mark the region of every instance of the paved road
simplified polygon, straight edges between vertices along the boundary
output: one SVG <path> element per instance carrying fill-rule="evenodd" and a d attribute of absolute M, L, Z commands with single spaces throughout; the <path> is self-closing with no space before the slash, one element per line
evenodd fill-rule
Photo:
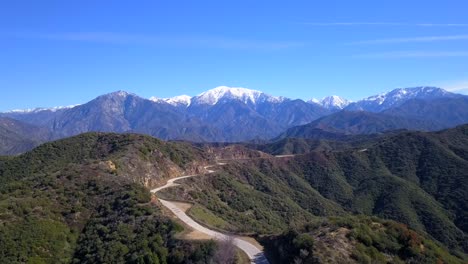
<path fill-rule="evenodd" d="M 243 240 L 231 235 L 227 235 L 207 228 L 197 223 L 184 212 L 176 206 L 173 202 L 165 200 L 158 198 L 160 202 L 172 212 L 178 218 L 186 224 L 192 228 L 203 233 L 204 233 L 217 240 L 232 240 L 235 245 L 246 253 L 250 259 L 251 263 L 262 264 L 267 264 L 269 263 L 265 256 L 263 252 L 250 242 Z M 199 175 L 187 175 L 168 180 L 168 182 L 163 186 L 151 190 L 152 193 L 155 193 L 163 189 L 178 185 L 175 181 L 191 177 L 197 176 Z M 204 167 L 209 171 L 206 173 L 212 173 L 215 171 L 207 169 L 214 166 L 208 166 Z"/>

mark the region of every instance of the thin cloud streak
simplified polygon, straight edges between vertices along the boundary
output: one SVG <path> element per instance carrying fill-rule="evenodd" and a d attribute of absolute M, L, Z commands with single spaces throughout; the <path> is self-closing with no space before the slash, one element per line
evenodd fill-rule
<path fill-rule="evenodd" d="M 411 23 L 389 22 L 304 22 L 303 25 L 318 26 L 404 26 L 427 27 L 468 27 L 468 24 L 462 23 Z"/>
<path fill-rule="evenodd" d="M 453 92 L 468 94 L 468 81 L 458 81 L 456 82 L 445 83 L 440 85 L 438 85 L 448 91 Z"/>
<path fill-rule="evenodd" d="M 416 58 L 433 58 L 454 57 L 468 57 L 468 51 L 454 51 L 456 52 L 448 51 L 434 51 L 436 52 L 430 51 L 398 51 L 396 52 L 388 52 L 376 53 L 360 54 L 351 56 L 352 58 L 365 59 L 393 59 Z"/>
<path fill-rule="evenodd" d="M 296 48 L 305 46 L 304 42 L 282 41 L 268 41 L 258 40 L 232 39 L 220 37 L 200 36 L 162 36 L 138 34 L 129 34 L 106 32 L 70 32 L 66 33 L 29 34 L 15 34 L 16 37 L 54 40 L 63 41 L 75 41 L 101 43 L 124 45 L 144 45 L 167 46 L 186 47 L 209 48 L 230 49 L 253 50 L 278 50 L 292 48 Z"/>
<path fill-rule="evenodd" d="M 343 22 L 323 23 L 318 23 L 304 22 L 306 23 L 301 23 L 305 25 L 316 26 L 377 26 L 375 25 L 380 26 L 378 25 L 385 26 L 401 26 L 406 24 L 401 23 L 397 23 L 377 22 Z"/>
<path fill-rule="evenodd" d="M 418 37 L 398 38 L 378 39 L 353 42 L 349 43 L 350 44 L 390 44 L 407 43 L 428 42 L 447 41 L 464 40 L 468 40 L 468 35 L 451 35 L 449 36 L 432 36 Z"/>

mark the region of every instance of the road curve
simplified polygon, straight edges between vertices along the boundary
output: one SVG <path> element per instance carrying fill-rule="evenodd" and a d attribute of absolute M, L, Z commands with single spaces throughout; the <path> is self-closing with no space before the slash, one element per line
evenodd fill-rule
<path fill-rule="evenodd" d="M 234 244 L 240 249 L 245 252 L 251 261 L 251 263 L 262 264 L 267 264 L 269 263 L 264 254 L 262 250 L 258 249 L 256 246 L 249 242 L 238 238 L 236 236 L 224 234 L 210 229 L 203 226 L 199 224 L 191 218 L 184 212 L 176 206 L 173 202 L 165 200 L 158 198 L 161 203 L 166 207 L 178 218 L 193 229 L 206 234 L 211 237 L 217 240 L 232 240 Z M 168 181 L 165 185 L 151 190 L 152 193 L 155 193 L 161 190 L 174 186 L 179 185 L 175 181 L 195 176 L 199 176 L 199 173 L 194 175 L 188 175 L 182 176 L 168 180 Z M 212 170 L 207 169 L 214 166 L 207 166 L 204 168 L 208 170 L 207 174 L 215 172 Z"/>

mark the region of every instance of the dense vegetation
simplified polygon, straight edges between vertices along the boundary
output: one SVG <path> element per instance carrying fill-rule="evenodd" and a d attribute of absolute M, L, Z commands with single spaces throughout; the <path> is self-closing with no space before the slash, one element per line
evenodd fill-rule
<path fill-rule="evenodd" d="M 316 136 L 308 134 L 308 138 L 285 138 L 270 142 L 261 144 L 246 144 L 250 148 L 256 149 L 274 155 L 297 154 L 302 154 L 321 151 L 332 151 L 343 150 L 353 148 L 363 148 L 368 146 L 372 146 L 376 142 L 382 138 L 400 133 L 398 130 L 386 132 L 381 134 L 363 135 L 352 135 L 336 134 L 336 137 L 322 137 L 323 131 L 319 129 L 313 129 L 318 132 L 320 136 Z"/>
<path fill-rule="evenodd" d="M 216 245 L 212 243 L 187 243 L 175 239 L 174 235 L 182 228 L 164 217 L 159 209 L 152 203 L 148 190 L 129 177 L 122 177 L 121 172 L 128 172 L 128 168 L 123 167 L 123 161 L 150 160 L 159 160 L 161 164 L 173 161 L 172 164 L 187 164 L 192 157 L 194 149 L 190 150 L 185 145 L 164 143 L 152 138 L 135 135 L 121 135 L 91 133 L 60 141 L 48 143 L 26 154 L 12 158 L 0 158 L 0 263 L 207 263 L 215 253 Z"/>
<path fill-rule="evenodd" d="M 265 160 L 259 160 L 260 166 L 268 171 L 259 171 L 256 166 L 246 166 L 246 164 L 234 164 L 223 167 L 223 171 L 216 174 L 184 180 L 186 184 L 163 191 L 162 195 L 170 199 L 182 199 L 197 202 L 198 206 L 188 213 L 197 219 L 208 220 L 209 225 L 233 232 L 265 234 L 280 232 L 290 226 L 299 227 L 319 214 L 320 216 L 341 214 L 343 211 L 339 205 L 324 198 L 315 189 L 306 186 L 306 182 L 299 177 L 278 179 L 272 177 L 273 173 L 278 170 L 278 166 Z"/>
<path fill-rule="evenodd" d="M 217 174 L 195 179 L 188 179 L 186 185 L 166 191 L 167 196 L 194 201 L 213 214 L 209 217 L 207 211 L 200 215 L 200 209 L 192 215 L 202 221 L 218 218 L 216 223 L 224 223 L 219 227 L 233 231 L 252 232 L 260 234 L 275 233 L 289 226 L 296 227 L 311 221 L 318 216 L 329 216 L 353 214 L 372 215 L 401 222 L 420 232 L 425 232 L 448 247 L 452 253 L 462 257 L 468 252 L 467 208 L 468 202 L 468 126 L 462 126 L 457 128 L 436 133 L 404 132 L 363 143 L 363 145 L 338 150 L 316 151 L 294 157 L 278 159 L 271 158 L 229 163 Z"/>
<path fill-rule="evenodd" d="M 323 135 L 327 138 L 335 137 L 336 138 L 344 137 L 344 135 L 354 135 L 380 133 L 381 132 L 402 129 L 418 130 L 431 131 L 444 128 L 446 127 L 438 125 L 430 119 L 420 119 L 410 118 L 403 116 L 395 116 L 382 113 L 376 113 L 361 111 L 346 111 L 344 110 L 315 120 L 305 125 L 293 127 L 285 131 L 280 137 L 291 137 L 312 138 L 316 138 L 319 131 L 321 131 L 319 135 Z"/>
<path fill-rule="evenodd" d="M 410 229 L 405 225 L 391 221 L 384 221 L 375 217 L 353 216 L 347 216 L 317 221 L 310 223 L 299 229 L 291 229 L 278 236 L 269 236 L 262 239 L 268 256 L 272 264 L 279 263 L 465 263 L 461 259 L 451 256 L 441 245 Z"/>

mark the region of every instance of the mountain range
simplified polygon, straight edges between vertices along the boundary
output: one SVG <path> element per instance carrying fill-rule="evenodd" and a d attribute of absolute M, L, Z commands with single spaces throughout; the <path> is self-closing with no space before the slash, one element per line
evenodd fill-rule
<path fill-rule="evenodd" d="M 40 108 L 24 110 L 17 110 L 0 113 L 0 117 L 12 119 L 26 126 L 38 127 L 37 131 L 46 131 L 48 135 L 37 137 L 30 132 L 26 137 L 38 142 L 67 137 L 90 131 L 109 132 L 129 132 L 146 134 L 166 140 L 183 140 L 201 142 L 236 142 L 254 140 L 267 140 L 281 136 L 312 137 L 307 131 L 319 129 L 329 132 L 345 134 L 363 134 L 378 133 L 394 129 L 435 130 L 451 127 L 468 122 L 468 96 L 451 93 L 440 88 L 430 87 L 421 87 L 398 89 L 379 95 L 373 96 L 354 102 L 335 96 L 327 97 L 321 100 L 304 100 L 273 96 L 254 90 L 221 86 L 192 97 L 185 95 L 169 98 L 160 98 L 152 97 L 148 99 L 123 91 L 119 91 L 100 96 L 86 103 L 73 106 L 48 109 Z M 8 154 L 16 152 L 7 148 L 1 148 L 0 153 Z M 1 138 L 7 137 L 9 132 L 1 131 Z M 18 152 L 28 148 L 18 148 Z"/>

